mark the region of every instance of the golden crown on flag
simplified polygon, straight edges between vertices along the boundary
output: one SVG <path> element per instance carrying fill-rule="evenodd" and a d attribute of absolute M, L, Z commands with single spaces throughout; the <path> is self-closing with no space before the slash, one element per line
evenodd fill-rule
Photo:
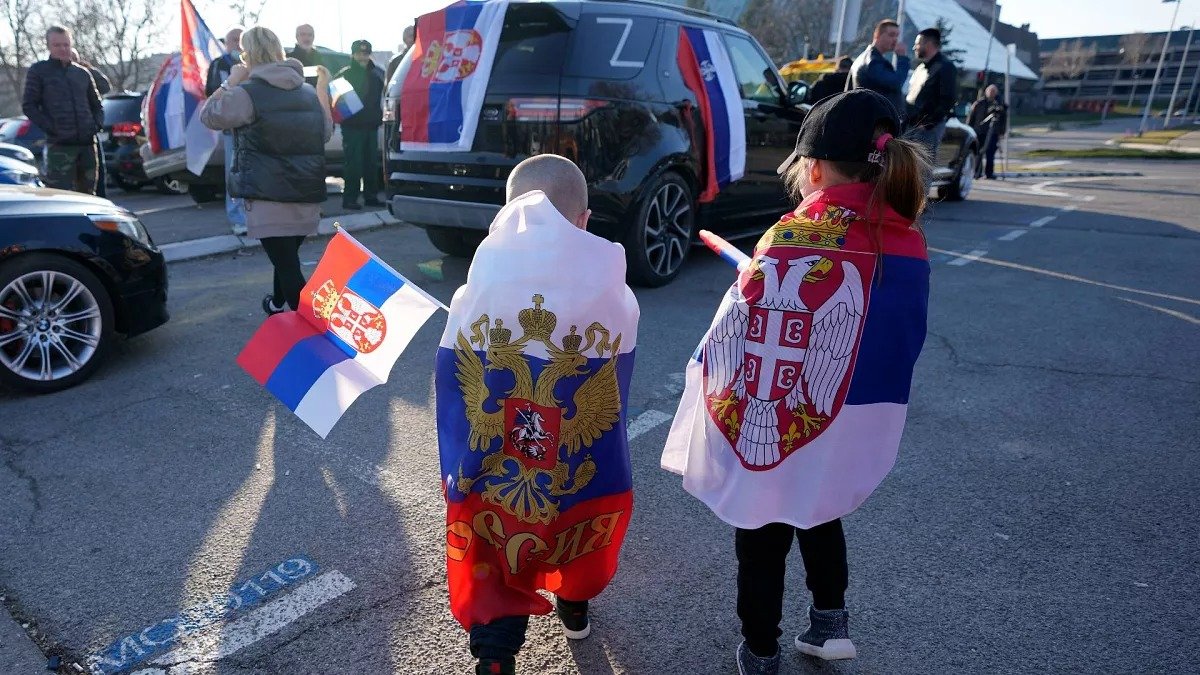
<path fill-rule="evenodd" d="M 506 345 L 510 342 L 512 335 L 512 330 L 503 327 L 503 319 L 497 319 L 495 323 L 495 327 L 489 330 L 489 339 L 491 344 L 496 345 Z"/>
<path fill-rule="evenodd" d="M 569 352 L 580 352 L 583 337 L 577 334 L 577 326 L 573 324 L 570 328 L 570 333 L 562 339 L 563 349 Z"/>
<path fill-rule="evenodd" d="M 313 300 L 312 304 L 314 315 L 320 319 L 327 320 L 335 312 L 340 299 L 340 295 L 334 283 L 331 279 L 327 279 L 319 288 L 312 292 Z"/>
<path fill-rule="evenodd" d="M 787 214 L 774 226 L 768 230 L 758 244 L 760 248 L 779 246 L 800 246 L 814 248 L 842 249 L 845 244 L 845 235 L 850 225 L 858 216 L 854 211 L 828 204 L 818 217 L 814 218 L 803 212 L 795 212 Z"/>
<path fill-rule="evenodd" d="M 534 294 L 532 298 L 535 307 L 521 310 L 518 314 L 518 322 L 524 330 L 525 336 L 529 339 L 539 341 L 548 341 L 556 326 L 557 318 L 554 313 L 540 307 L 544 301 L 544 297 L 540 294 Z"/>

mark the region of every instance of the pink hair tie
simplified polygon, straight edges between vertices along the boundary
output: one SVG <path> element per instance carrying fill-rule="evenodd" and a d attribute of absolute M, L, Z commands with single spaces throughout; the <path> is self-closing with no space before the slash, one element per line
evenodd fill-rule
<path fill-rule="evenodd" d="M 877 151 L 881 152 L 885 151 L 886 142 L 892 139 L 893 135 L 885 132 L 879 136 L 876 140 L 875 146 Z"/>

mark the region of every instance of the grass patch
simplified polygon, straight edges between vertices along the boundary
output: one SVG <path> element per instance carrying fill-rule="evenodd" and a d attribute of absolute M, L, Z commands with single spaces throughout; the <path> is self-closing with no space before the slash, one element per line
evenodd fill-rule
<path fill-rule="evenodd" d="M 1200 153 L 1190 153 L 1174 151 L 1155 151 L 1132 148 L 1111 147 L 1107 148 L 1073 149 L 1039 149 L 1025 152 L 1024 156 L 1034 158 L 1096 158 L 1125 159 L 1145 159 L 1200 160 Z"/>
<path fill-rule="evenodd" d="M 1127 142 L 1128 143 L 1137 143 L 1157 145 L 1166 145 L 1173 140 L 1193 130 L 1184 128 L 1186 129 L 1162 130 L 1148 131 L 1143 133 L 1140 137 L 1135 135 L 1124 136 L 1114 139 L 1117 143 Z"/>

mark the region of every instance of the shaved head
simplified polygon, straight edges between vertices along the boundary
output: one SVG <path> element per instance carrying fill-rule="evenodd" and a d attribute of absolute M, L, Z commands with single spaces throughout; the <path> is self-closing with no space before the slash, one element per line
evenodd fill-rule
<path fill-rule="evenodd" d="M 531 191 L 539 190 L 545 193 L 549 200 L 566 220 L 576 222 L 587 210 L 588 197 L 586 180 L 580 169 L 570 160 L 562 156 L 551 154 L 542 154 L 524 160 L 514 168 L 507 182 L 506 202 Z"/>

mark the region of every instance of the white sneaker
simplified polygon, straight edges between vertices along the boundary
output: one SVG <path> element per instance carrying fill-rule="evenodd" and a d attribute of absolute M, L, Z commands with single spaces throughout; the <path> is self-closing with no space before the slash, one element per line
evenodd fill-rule
<path fill-rule="evenodd" d="M 248 231 L 246 225 L 242 224 L 233 224 L 231 228 L 233 233 L 238 236 L 243 236 L 247 235 Z"/>

